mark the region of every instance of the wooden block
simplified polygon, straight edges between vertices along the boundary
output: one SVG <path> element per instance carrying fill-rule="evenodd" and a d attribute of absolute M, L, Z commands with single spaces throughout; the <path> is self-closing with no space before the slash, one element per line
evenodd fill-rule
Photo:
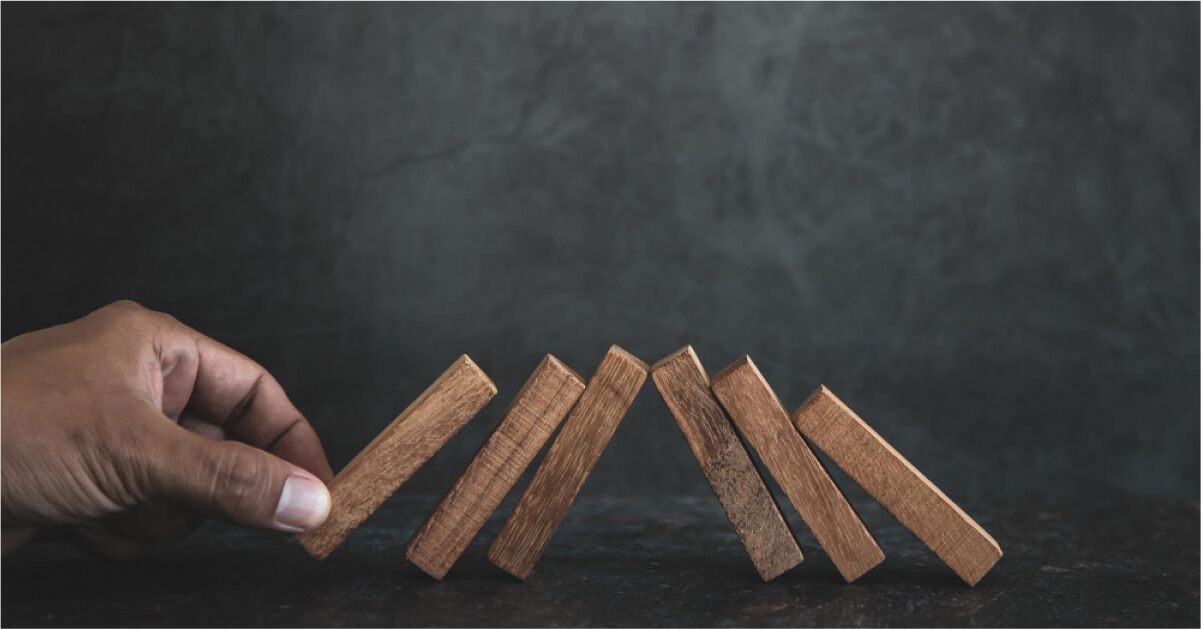
<path fill-rule="evenodd" d="M 523 580 L 528 577 L 638 392 L 646 379 L 648 368 L 644 362 L 617 346 L 611 346 L 569 417 L 489 550 L 489 559 L 496 565 Z"/>
<path fill-rule="evenodd" d="M 957 575 L 973 587 L 1003 555 L 997 542 L 826 387 L 821 385 L 796 411 L 793 420 L 797 429 L 833 460 L 885 508 L 941 558 Z"/>
<path fill-rule="evenodd" d="M 339 472 L 330 486 L 332 504 L 329 516 L 321 526 L 297 535 L 300 542 L 315 558 L 323 559 L 342 543 L 352 530 L 373 512 L 496 394 L 496 386 L 468 356 L 462 355 L 409 406 Z"/>
<path fill-rule="evenodd" d="M 764 581 L 769 581 L 803 561 L 802 553 L 780 510 L 711 390 L 709 377 L 691 346 L 686 346 L 657 362 L 651 369 L 652 378 L 756 568 Z"/>
<path fill-rule="evenodd" d="M 538 366 L 511 403 L 501 420 L 467 467 L 408 543 L 406 553 L 408 559 L 435 579 L 442 579 L 568 412 L 584 390 L 585 383 L 576 373 L 549 353 Z"/>
<path fill-rule="evenodd" d="M 793 425 L 773 390 L 747 355 L 713 377 L 712 389 L 738 427 L 847 582 L 852 582 L 884 559 L 883 553 L 863 523 Z"/>

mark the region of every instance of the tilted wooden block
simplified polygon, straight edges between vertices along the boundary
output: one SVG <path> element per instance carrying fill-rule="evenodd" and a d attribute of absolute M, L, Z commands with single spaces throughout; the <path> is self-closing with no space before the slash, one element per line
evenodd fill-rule
<path fill-rule="evenodd" d="M 798 430 L 831 458 L 887 510 L 930 548 L 964 581 L 973 586 L 992 568 L 1003 554 L 997 542 L 826 387 L 821 385 L 796 411 L 793 421 Z"/>
<path fill-rule="evenodd" d="M 736 424 L 847 582 L 852 582 L 884 559 L 883 553 L 866 527 L 794 427 L 776 395 L 749 357 L 745 356 L 713 377 L 712 389 Z"/>
<path fill-rule="evenodd" d="M 549 353 L 538 366 L 511 403 L 501 420 L 452 487 L 409 541 L 406 551 L 407 558 L 433 578 L 442 579 L 580 396 L 585 387 L 584 381 L 572 370 Z"/>
<path fill-rule="evenodd" d="M 468 356 L 462 355 L 409 406 L 339 472 L 329 488 L 332 500 L 331 510 L 326 521 L 319 527 L 297 535 L 300 542 L 315 558 L 323 559 L 342 543 L 352 530 L 374 511 L 497 393 L 497 387 Z"/>
<path fill-rule="evenodd" d="M 580 398 L 491 547 L 488 556 L 494 564 L 523 580 L 528 577 L 638 392 L 646 379 L 648 367 L 644 362 L 617 346 L 611 346 Z"/>
<path fill-rule="evenodd" d="M 802 553 L 780 510 L 711 390 L 709 377 L 691 346 L 686 346 L 656 363 L 651 369 L 652 378 L 764 582 L 769 581 L 802 561 Z"/>

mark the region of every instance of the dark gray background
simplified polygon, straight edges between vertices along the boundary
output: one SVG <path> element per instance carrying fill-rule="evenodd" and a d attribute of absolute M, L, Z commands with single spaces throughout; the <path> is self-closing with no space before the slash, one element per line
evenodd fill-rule
<path fill-rule="evenodd" d="M 824 381 L 954 498 L 1029 495 L 1105 497 L 1120 492 L 1198 495 L 1198 5 L 421 5 L 3 6 L 3 338 L 74 318 L 120 297 L 166 311 L 255 357 L 273 371 L 317 427 L 337 468 L 462 352 L 470 354 L 500 384 L 500 396 L 416 477 L 406 493 L 444 490 L 543 353 L 552 351 L 587 376 L 611 342 L 652 361 L 691 342 L 711 372 L 750 352 L 790 409 Z M 588 492 L 644 493 L 705 492 L 704 480 L 649 382 L 589 481 Z"/>

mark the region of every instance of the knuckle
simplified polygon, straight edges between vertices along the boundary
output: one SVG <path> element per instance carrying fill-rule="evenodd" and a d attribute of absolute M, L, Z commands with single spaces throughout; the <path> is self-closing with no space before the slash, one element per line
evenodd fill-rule
<path fill-rule="evenodd" d="M 130 300 L 121 300 L 108 305 L 97 311 L 100 320 L 109 328 L 124 328 L 138 325 L 146 320 L 150 311 L 139 304 Z"/>
<path fill-rule="evenodd" d="M 180 322 L 169 314 L 147 308 L 131 300 L 121 300 L 108 305 L 102 308 L 95 313 L 102 329 L 109 333 L 127 337 L 131 335 L 138 337 L 152 336 L 160 330 L 177 328 Z"/>
<path fill-rule="evenodd" d="M 176 318 L 166 313 L 148 308 L 135 301 L 127 299 L 122 299 L 103 307 L 101 311 L 111 315 L 115 318 L 122 320 L 149 321 L 177 321 Z"/>
<path fill-rule="evenodd" d="M 123 299 L 111 303 L 100 310 L 116 315 L 128 316 L 129 315 L 142 312 L 147 310 L 142 305 L 135 301 L 127 299 Z"/>

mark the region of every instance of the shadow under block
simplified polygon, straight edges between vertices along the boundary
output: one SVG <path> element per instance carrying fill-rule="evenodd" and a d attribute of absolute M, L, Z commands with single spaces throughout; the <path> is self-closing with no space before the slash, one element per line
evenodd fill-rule
<path fill-rule="evenodd" d="M 570 415 L 490 548 L 488 556 L 494 564 L 522 580 L 528 577 L 646 379 L 648 368 L 644 362 L 617 346 L 611 346 Z"/>
<path fill-rule="evenodd" d="M 964 581 L 973 586 L 992 568 L 1003 554 L 997 542 L 826 387 L 821 385 L 794 414 L 793 421 L 798 430 L 809 439 L 950 567 Z"/>
<path fill-rule="evenodd" d="M 800 548 L 771 494 L 710 388 L 709 376 L 691 346 L 686 346 L 656 363 L 651 369 L 652 378 L 762 579 L 767 582 L 801 562 L 803 558 Z"/>
<path fill-rule="evenodd" d="M 332 500 L 329 516 L 321 526 L 297 535 L 302 545 L 317 559 L 323 559 L 339 546 L 354 529 L 373 512 L 477 413 L 498 392 L 495 384 L 468 356 L 462 355 L 412 403 L 338 473 L 329 488 Z"/>
<path fill-rule="evenodd" d="M 583 392 L 586 384 L 576 373 L 549 353 L 537 367 L 513 400 L 500 421 L 452 487 L 409 541 L 405 553 L 409 560 L 435 579 L 442 579 L 478 532 Z"/>
<path fill-rule="evenodd" d="M 793 425 L 777 397 L 748 355 L 713 376 L 712 389 L 740 430 L 846 581 L 852 582 L 882 561 L 884 554 L 859 517 Z"/>

